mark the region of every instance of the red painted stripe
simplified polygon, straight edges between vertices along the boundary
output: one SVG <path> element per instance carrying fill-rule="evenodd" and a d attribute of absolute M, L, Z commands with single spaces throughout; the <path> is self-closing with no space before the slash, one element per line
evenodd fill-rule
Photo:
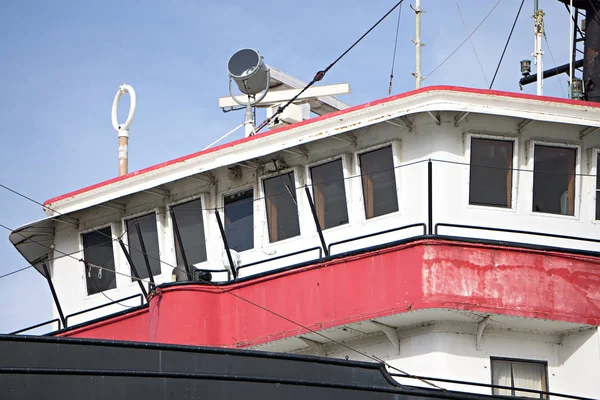
<path fill-rule="evenodd" d="M 105 186 L 172 165 L 179 163 L 226 148 L 236 146 L 256 139 L 262 137 L 276 134 L 280 132 L 332 118 L 352 112 L 368 108 L 400 99 L 428 92 L 445 91 L 450 91 L 502 97 L 525 99 L 555 103 L 600 108 L 600 103 L 596 103 L 583 101 L 559 98 L 493 90 L 479 89 L 442 85 L 422 88 L 385 98 L 355 106 L 290 125 L 277 128 L 261 134 L 240 139 L 217 146 L 206 150 L 194 153 L 161 163 L 130 173 L 126 175 L 117 177 L 80 189 L 50 199 L 44 202 L 44 206 Z"/>

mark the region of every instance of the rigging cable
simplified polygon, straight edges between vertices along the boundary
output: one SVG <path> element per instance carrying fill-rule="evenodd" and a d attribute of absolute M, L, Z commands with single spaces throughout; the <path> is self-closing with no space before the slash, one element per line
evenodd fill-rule
<path fill-rule="evenodd" d="M 498 0 L 491 10 L 488 13 L 480 23 L 471 33 L 467 38 L 460 43 L 458 47 L 454 50 L 441 62 L 428 74 L 424 77 L 429 77 L 445 63 L 472 37 L 488 18 L 502 1 L 503 0 Z"/>
<path fill-rule="evenodd" d="M 270 117 L 264 121 L 255 129 L 255 133 L 257 133 L 272 121 L 280 114 L 301 95 L 308 89 L 317 82 L 321 81 L 328 71 L 338 62 L 360 42 L 373 30 L 405 0 L 400 0 L 382 17 L 367 31 L 325 69 L 317 72 L 312 80 L 298 93 L 295 96 L 282 106 L 279 106 L 276 112 Z"/>
<path fill-rule="evenodd" d="M 475 46 L 472 40 L 469 36 L 469 40 L 473 49 L 476 58 L 480 68 L 485 81 L 487 86 L 489 84 L 488 80 L 486 76 L 485 72 L 480 60 Z M 457 0 L 456 4 L 461 20 L 467 34 L 468 35 L 469 35 L 469 31 L 464 19 L 464 18 Z"/>
<path fill-rule="evenodd" d="M 393 76 L 394 71 L 396 56 L 399 29 L 402 11 L 402 4 L 400 4 L 398 17 L 397 22 L 395 38 L 393 54 L 391 69 L 389 85 L 388 90 L 388 96 L 391 95 L 392 89 L 392 83 L 394 75 Z"/>
<path fill-rule="evenodd" d="M 547 36 L 545 30 L 544 32 L 544 38 L 552 61 L 554 66 L 554 70 L 558 71 L 555 59 L 554 60 L 553 54 L 548 41 Z M 565 97 L 564 89 L 563 88 L 559 80 L 559 86 L 561 93 L 562 96 Z"/>
<path fill-rule="evenodd" d="M 489 89 L 491 90 L 498 72 L 504 57 L 506 51 L 513 33 L 514 29 L 516 25 L 522 9 L 525 0 L 522 0 L 515 19 L 514 21 L 507 40 L 501 56 L 493 77 L 491 84 L 489 85 Z"/>

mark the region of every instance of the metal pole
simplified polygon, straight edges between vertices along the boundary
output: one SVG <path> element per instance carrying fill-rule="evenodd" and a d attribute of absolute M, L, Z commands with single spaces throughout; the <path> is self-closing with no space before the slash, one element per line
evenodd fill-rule
<path fill-rule="evenodd" d="M 433 234 L 433 208 L 432 210 L 433 202 L 433 196 L 432 173 L 432 161 L 430 158 L 428 161 L 428 234 L 431 235 Z"/>
<path fill-rule="evenodd" d="M 416 87 L 417 89 L 421 88 L 422 79 L 421 72 L 421 46 L 422 48 L 421 39 L 421 0 L 416 0 L 415 6 L 414 10 L 416 14 L 416 38 L 414 42 L 416 47 L 416 71 L 414 75 L 416 80 Z"/>
<path fill-rule="evenodd" d="M 58 298 L 52 281 L 50 276 L 49 271 L 45 262 L 42 262 L 42 267 L 54 300 L 58 312 L 64 328 L 66 328 L 67 327 L 65 318 L 61 307 Z M 59 328 L 60 330 L 60 325 Z"/>
<path fill-rule="evenodd" d="M 569 10 L 570 14 L 570 53 L 569 72 L 569 91 L 568 89 L 569 98 L 572 98 L 572 90 L 573 80 L 574 68 L 573 64 L 574 60 L 574 42 L 575 34 L 574 30 L 573 11 L 573 0 L 570 1 L 570 6 Z"/>
<path fill-rule="evenodd" d="M 140 242 L 140 244 L 141 250 L 143 255 L 148 274 L 149 279 L 153 285 L 155 284 L 150 264 L 147 253 L 141 230 L 139 226 L 139 223 L 136 219 L 135 224 L 136 231 Z"/>
<path fill-rule="evenodd" d="M 171 209 L 170 211 L 171 219 L 173 223 L 174 232 L 175 234 L 182 259 L 189 280 L 191 281 L 193 280 L 193 276 L 189 265 L 187 259 L 180 233 L 178 225 L 174 211 Z"/>
<path fill-rule="evenodd" d="M 325 256 L 327 257 L 330 255 L 329 250 L 326 244 L 318 218 L 312 197 L 310 191 L 305 184 L 305 190 L 310 207 L 313 217 L 317 230 Z"/>
<path fill-rule="evenodd" d="M 221 234 L 224 246 L 229 263 L 231 271 L 232 275 L 233 273 L 233 278 L 236 279 L 237 277 L 237 271 L 232 258 L 230 249 L 225 232 L 223 224 L 221 219 L 220 214 L 217 209 L 215 209 L 215 213 L 216 215 L 217 221 Z"/>
<path fill-rule="evenodd" d="M 537 68 L 537 95 L 543 95 L 543 62 L 542 58 L 543 54 L 542 45 L 542 41 L 544 33 L 544 22 L 543 20 L 544 14 L 543 10 L 539 9 L 538 8 L 537 0 L 536 0 L 534 4 L 534 27 L 535 49 L 534 53 L 535 61 Z"/>
<path fill-rule="evenodd" d="M 147 300 L 148 297 L 147 292 L 140 277 L 134 264 L 129 253 L 126 248 L 125 244 L 123 243 L 122 239 L 119 238 L 118 240 L 122 250 L 127 260 L 131 267 L 132 272 L 138 283 L 142 293 Z M 86 266 L 87 268 L 87 264 L 86 262 Z"/>
<path fill-rule="evenodd" d="M 249 95 L 248 98 L 248 103 L 246 104 L 245 123 L 244 121 L 245 133 L 245 137 L 248 137 L 254 134 L 254 127 L 255 123 L 254 118 L 254 114 L 252 110 L 252 105 L 251 100 Z"/>

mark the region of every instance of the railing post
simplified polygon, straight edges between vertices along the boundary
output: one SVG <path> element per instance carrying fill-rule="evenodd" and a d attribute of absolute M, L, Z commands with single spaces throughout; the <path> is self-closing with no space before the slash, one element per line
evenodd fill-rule
<path fill-rule="evenodd" d="M 433 235 L 433 208 L 432 210 L 433 202 L 433 196 L 432 173 L 432 161 L 430 158 L 428 161 L 428 235 Z"/>
<path fill-rule="evenodd" d="M 138 283 L 142 293 L 147 300 L 148 297 L 147 292 L 140 277 L 134 264 L 129 253 L 126 248 L 126 247 L 121 238 L 119 238 L 118 241 L 125 256 L 127 260 L 131 267 L 131 270 Z M 84 261 L 87 269 L 88 266 L 88 262 Z"/>
<path fill-rule="evenodd" d="M 310 207 L 313 217 L 317 230 L 321 243 L 322 247 L 326 257 L 330 256 L 329 250 L 326 244 L 318 218 L 312 197 L 309 188 L 305 184 L 305 190 Z"/>
<path fill-rule="evenodd" d="M 140 242 L 140 245 L 144 259 L 148 274 L 149 279 L 153 286 L 155 285 L 155 284 L 152 272 L 147 253 L 141 230 L 139 226 L 139 223 L 136 219 L 135 224 L 136 231 Z"/>
<path fill-rule="evenodd" d="M 229 263 L 231 271 L 234 280 L 237 279 L 237 271 L 233 261 L 224 228 L 220 215 L 219 211 L 215 208 L 215 213 L 217 221 L 221 234 L 224 246 Z M 228 273 L 229 275 L 229 270 Z"/>
<path fill-rule="evenodd" d="M 42 267 L 54 300 L 58 312 L 64 328 L 66 328 L 67 327 L 65 318 L 59 301 L 52 281 L 50 276 L 49 271 L 45 262 L 42 262 Z M 60 325 L 59 328 L 60 330 Z"/>
<path fill-rule="evenodd" d="M 187 259 L 185 251 L 183 245 L 176 217 L 174 212 L 171 208 L 170 212 L 171 218 L 173 225 L 174 231 L 177 241 L 180 252 L 188 278 L 191 282 L 193 280 L 193 276 L 189 265 Z"/>

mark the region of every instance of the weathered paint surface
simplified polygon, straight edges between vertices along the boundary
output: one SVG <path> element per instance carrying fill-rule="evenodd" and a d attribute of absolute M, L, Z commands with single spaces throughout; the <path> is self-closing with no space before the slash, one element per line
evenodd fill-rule
<path fill-rule="evenodd" d="M 148 342 L 148 337 L 149 311 L 147 307 L 146 309 L 138 310 L 131 313 L 96 323 L 77 328 L 56 336 L 61 336 L 81 338 L 88 338 L 112 340 L 118 340 Z"/>
<path fill-rule="evenodd" d="M 600 260 L 592 257 L 486 245 L 428 240 L 423 240 L 403 245 L 267 276 L 223 287 L 188 285 L 159 289 L 151 299 L 148 313 L 139 313 L 133 318 L 107 321 L 67 334 L 71 336 L 230 347 L 247 347 L 302 334 L 308 331 L 289 321 L 294 321 L 306 328 L 318 330 L 421 309 L 448 308 L 595 325 L 600 325 Z"/>

